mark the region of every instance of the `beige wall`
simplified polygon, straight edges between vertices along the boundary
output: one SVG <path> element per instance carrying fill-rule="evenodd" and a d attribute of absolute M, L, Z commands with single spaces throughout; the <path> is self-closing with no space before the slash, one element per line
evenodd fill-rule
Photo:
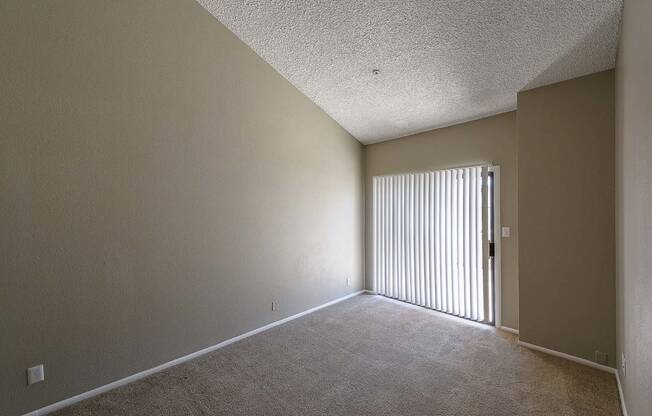
<path fill-rule="evenodd" d="M 503 305 L 502 309 L 503 325 L 514 328 L 519 328 L 518 303 L 518 273 L 517 240 L 518 236 L 517 217 L 517 180 L 516 115 L 515 111 L 496 116 L 381 143 L 365 146 L 366 170 L 366 219 L 371 221 L 371 182 L 374 175 L 441 169 L 490 162 L 501 166 L 501 218 L 503 226 L 511 226 L 512 236 L 502 240 L 502 293 Z M 366 240 L 367 287 L 371 288 L 372 237 L 370 227 L 367 227 Z"/>
<path fill-rule="evenodd" d="M 46 405 L 151 367 L 363 288 L 362 263 L 362 146 L 192 0 L 103 1 L 69 0 L 54 2 L 11 0 L 0 3 L 0 120 L 0 414 L 10 416 Z M 47 381 L 26 388 L 25 368 L 44 362 Z M 271 312 L 272 299 L 278 300 L 278 311 Z"/>
<path fill-rule="evenodd" d="M 614 75 L 612 70 L 524 92 L 518 94 L 518 181 L 520 316 L 520 340 L 593 361 L 597 350 L 609 353 L 609 366 L 615 363 L 614 168 Z"/>
<path fill-rule="evenodd" d="M 652 25 L 652 3 L 648 0 L 626 0 L 622 25 L 622 34 L 616 71 L 616 198 L 617 293 L 617 343 L 619 366 L 622 353 L 626 355 L 626 371 L 619 370 L 629 416 L 643 416 L 652 415 L 652 79 Z"/>

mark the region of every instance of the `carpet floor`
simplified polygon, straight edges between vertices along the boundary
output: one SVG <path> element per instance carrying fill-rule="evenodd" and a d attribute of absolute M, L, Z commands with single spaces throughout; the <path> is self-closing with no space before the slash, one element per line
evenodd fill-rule
<path fill-rule="evenodd" d="M 57 416 L 162 415 L 287 415 L 434 415 L 449 416 L 526 415 L 611 416 L 620 415 L 617 385 L 613 375 L 518 346 L 516 337 L 493 328 L 372 295 L 360 295 L 266 331 L 196 359 L 56 412 Z"/>

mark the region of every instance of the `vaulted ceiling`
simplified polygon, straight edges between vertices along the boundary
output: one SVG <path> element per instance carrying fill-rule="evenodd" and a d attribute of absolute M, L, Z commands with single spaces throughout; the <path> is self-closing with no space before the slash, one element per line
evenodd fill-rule
<path fill-rule="evenodd" d="M 362 143 L 381 141 L 516 109 L 516 92 L 615 67 L 622 0 L 346 0 L 196 0 L 265 60 Z"/>

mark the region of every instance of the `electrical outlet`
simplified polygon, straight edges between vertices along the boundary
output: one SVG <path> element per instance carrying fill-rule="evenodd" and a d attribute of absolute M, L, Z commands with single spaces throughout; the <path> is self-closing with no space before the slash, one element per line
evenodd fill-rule
<path fill-rule="evenodd" d="M 27 381 L 28 385 L 34 384 L 43 381 L 45 377 L 44 376 L 44 368 L 43 364 L 40 364 L 40 365 L 33 367 L 27 369 Z"/>
<path fill-rule="evenodd" d="M 276 311 L 277 309 L 277 303 L 276 301 L 272 301 L 272 311 Z"/>
<path fill-rule="evenodd" d="M 351 286 L 351 279 L 352 278 L 348 277 L 347 276 L 346 281 L 347 286 Z"/>
<path fill-rule="evenodd" d="M 595 354 L 595 362 L 596 362 L 603 365 L 607 365 L 608 363 L 608 354 L 604 352 L 598 351 L 596 349 Z"/>
<path fill-rule="evenodd" d="M 626 359 L 625 354 L 623 351 L 621 354 L 621 368 L 622 376 L 625 377 L 626 375 Z"/>
<path fill-rule="evenodd" d="M 501 230 L 501 234 L 503 238 L 509 238 L 511 235 L 511 231 L 510 227 L 502 227 Z"/>

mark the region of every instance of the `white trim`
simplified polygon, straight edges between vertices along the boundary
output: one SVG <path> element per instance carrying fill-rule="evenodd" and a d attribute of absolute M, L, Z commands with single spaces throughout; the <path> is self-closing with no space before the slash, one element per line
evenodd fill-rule
<path fill-rule="evenodd" d="M 498 328 L 506 332 L 513 333 L 511 334 L 519 335 L 519 330 L 509 327 L 505 326 L 501 326 Z"/>
<path fill-rule="evenodd" d="M 599 364 L 583 358 L 578 357 L 561 352 L 545 348 L 537 345 L 524 342 L 519 340 L 518 343 L 520 345 L 527 348 L 545 353 L 572 361 L 581 364 L 603 371 L 614 374 L 618 373 L 616 369 L 608 366 Z"/>
<path fill-rule="evenodd" d="M 496 327 L 502 327 L 502 260 L 501 242 L 502 238 L 501 230 L 502 226 L 501 221 L 501 207 L 500 203 L 501 195 L 501 189 L 500 185 L 501 179 L 500 165 L 489 165 L 489 171 L 494 173 L 494 181 L 493 185 L 494 197 L 493 203 L 494 225 L 493 235 L 494 239 L 494 302 L 494 323 Z"/>
<path fill-rule="evenodd" d="M 624 393 L 621 382 L 619 374 L 620 372 L 616 370 L 616 376 L 618 389 L 622 414 L 624 416 L 628 416 L 628 413 L 626 407 Z"/>
<path fill-rule="evenodd" d="M 121 379 L 74 396 L 27 413 L 22 416 L 42 416 L 66 407 L 81 401 L 103 393 L 138 380 L 171 367 L 193 359 L 214 351 L 241 340 L 272 328 L 324 308 L 366 292 L 361 290 L 318 306 L 288 317 L 271 323 L 214 345 L 181 357 L 157 366 L 126 377 Z"/>

